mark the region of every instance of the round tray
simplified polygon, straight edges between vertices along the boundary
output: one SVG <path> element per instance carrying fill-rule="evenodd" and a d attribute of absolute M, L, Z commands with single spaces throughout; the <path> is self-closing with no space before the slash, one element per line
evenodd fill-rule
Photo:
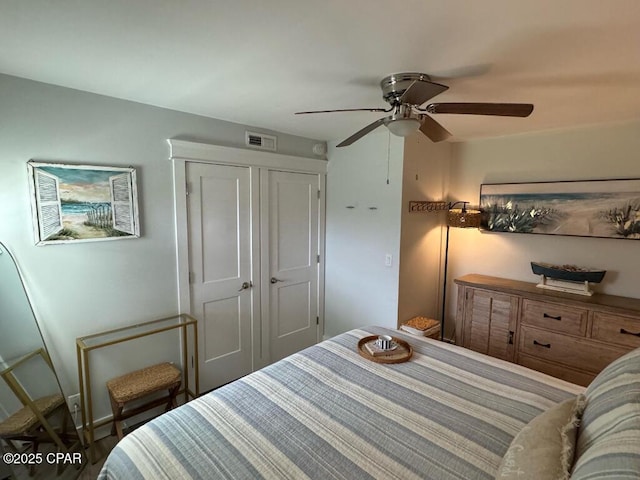
<path fill-rule="evenodd" d="M 392 337 L 393 341 L 398 345 L 397 349 L 390 352 L 389 354 L 374 356 L 368 353 L 364 346 L 371 341 L 375 341 L 378 337 L 378 335 L 372 335 L 360 339 L 357 346 L 358 352 L 361 356 L 373 362 L 380 363 L 392 364 L 405 362 L 409 360 L 413 354 L 413 350 L 410 344 L 403 340 L 396 337 Z"/>

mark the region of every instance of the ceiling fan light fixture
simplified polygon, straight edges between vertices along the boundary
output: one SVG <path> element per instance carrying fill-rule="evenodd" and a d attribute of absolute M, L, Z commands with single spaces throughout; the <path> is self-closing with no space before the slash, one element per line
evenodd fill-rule
<path fill-rule="evenodd" d="M 405 137 L 409 136 L 420 128 L 421 124 L 419 120 L 415 118 L 401 118 L 390 122 L 386 125 L 390 132 L 396 136 Z"/>

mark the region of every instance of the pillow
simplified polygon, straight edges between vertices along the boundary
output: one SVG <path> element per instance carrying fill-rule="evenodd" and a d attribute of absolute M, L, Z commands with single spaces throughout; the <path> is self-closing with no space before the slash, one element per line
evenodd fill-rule
<path fill-rule="evenodd" d="M 618 478 L 640 478 L 640 349 L 636 349 L 613 362 L 608 366 L 594 379 L 585 392 L 587 403 L 577 438 L 575 462 L 571 478 L 577 480 L 587 479 L 592 480 Z"/>
<path fill-rule="evenodd" d="M 584 405 L 584 396 L 580 395 L 566 400 L 545 411 L 533 419 L 516 435 L 503 458 L 497 473 L 496 479 L 543 480 L 564 480 L 568 479 L 573 460 L 576 436 L 576 432 Z"/>

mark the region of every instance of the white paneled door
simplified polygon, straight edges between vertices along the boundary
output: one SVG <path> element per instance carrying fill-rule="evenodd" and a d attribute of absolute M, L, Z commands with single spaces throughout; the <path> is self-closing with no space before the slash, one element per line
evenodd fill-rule
<path fill-rule="evenodd" d="M 263 319 L 268 318 L 271 361 L 277 360 L 316 343 L 318 338 L 318 324 L 319 224 L 319 207 L 320 177 L 316 174 L 297 173 L 269 170 L 262 173 L 262 188 L 268 191 L 268 198 L 262 200 L 263 224 L 269 231 L 263 230 L 263 238 L 268 238 L 268 254 L 263 261 L 263 292 L 269 291 L 268 304 L 263 310 Z"/>
<path fill-rule="evenodd" d="M 300 173 L 248 166 L 231 166 L 186 161 L 186 180 L 188 185 L 187 212 L 191 312 L 198 320 L 201 391 L 206 391 L 250 373 L 254 369 L 272 362 L 316 343 L 321 335 L 319 323 L 320 262 L 320 203 L 321 175 L 314 173 Z"/>
<path fill-rule="evenodd" d="M 186 173 L 189 187 L 187 201 L 188 214 L 191 312 L 198 320 L 200 371 L 200 390 L 206 391 L 252 372 L 252 328 L 253 316 L 252 305 L 251 204 L 251 172 L 249 167 L 227 166 L 189 162 Z"/>

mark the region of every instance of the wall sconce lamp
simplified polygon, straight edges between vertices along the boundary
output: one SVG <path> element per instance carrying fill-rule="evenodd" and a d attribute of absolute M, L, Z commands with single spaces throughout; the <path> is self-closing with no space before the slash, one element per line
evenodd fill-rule
<path fill-rule="evenodd" d="M 469 202 L 463 201 L 459 201 L 457 202 L 448 204 L 447 227 L 466 228 L 479 228 L 481 223 L 481 212 L 478 210 L 466 208 Z M 456 206 L 462 204 L 461 208 L 456 208 Z"/>
<path fill-rule="evenodd" d="M 441 340 L 444 340 L 444 335 L 446 300 L 449 240 L 450 227 L 459 228 L 479 228 L 481 223 L 481 210 L 467 208 L 468 202 L 464 201 L 452 202 L 411 201 L 409 207 L 409 212 L 433 212 L 447 210 L 447 215 L 446 232 L 444 266 L 443 272 L 440 331 L 441 329 Z"/>

